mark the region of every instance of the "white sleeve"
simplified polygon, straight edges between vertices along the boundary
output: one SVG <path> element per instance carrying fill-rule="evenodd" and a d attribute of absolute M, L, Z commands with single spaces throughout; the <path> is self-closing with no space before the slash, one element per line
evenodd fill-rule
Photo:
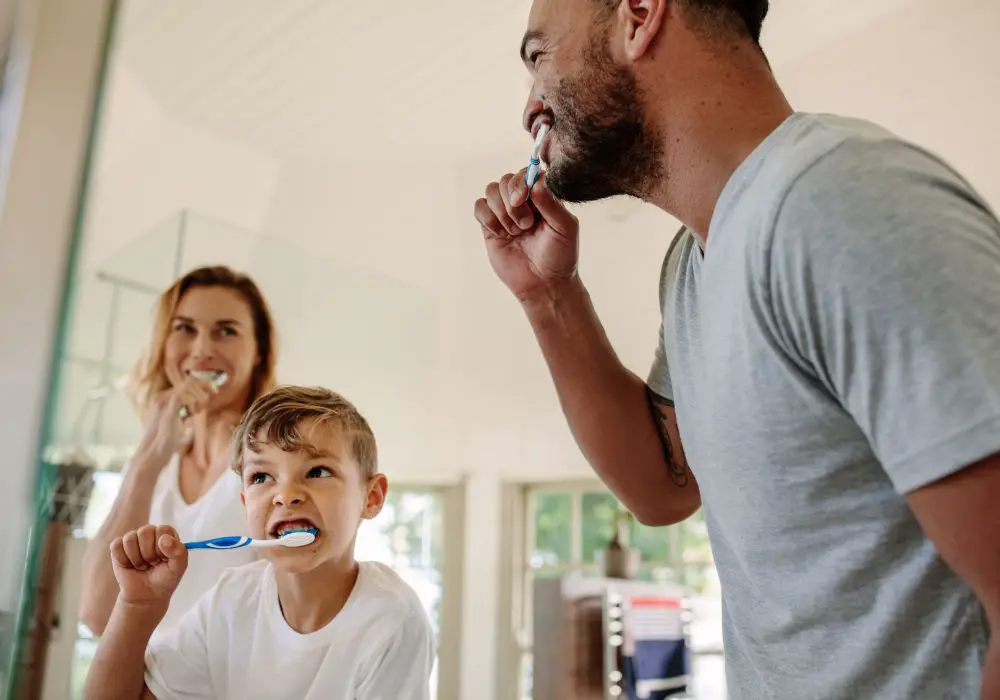
<path fill-rule="evenodd" d="M 410 613 L 404 620 L 400 629 L 389 639 L 385 649 L 368 676 L 359 687 L 356 700 L 430 700 L 430 676 L 436 655 L 433 631 L 425 611 L 421 608 Z"/>
<path fill-rule="evenodd" d="M 208 621 L 212 619 L 212 610 L 216 589 L 212 588 L 195 605 L 182 616 L 174 629 L 151 642 L 145 654 L 145 684 L 158 700 L 214 700 L 217 696 L 213 689 L 207 640 Z"/>

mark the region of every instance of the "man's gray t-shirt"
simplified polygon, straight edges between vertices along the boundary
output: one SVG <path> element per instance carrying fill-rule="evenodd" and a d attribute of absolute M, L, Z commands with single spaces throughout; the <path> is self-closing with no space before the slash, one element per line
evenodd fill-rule
<path fill-rule="evenodd" d="M 705 255 L 692 235 L 683 231 L 660 280 L 663 315 L 659 349 L 648 383 L 655 392 L 674 400 L 685 454 L 698 482 L 722 588 L 728 681 L 732 700 L 977 699 L 988 634 L 985 617 L 973 593 L 942 560 L 909 511 L 904 495 L 1000 450 L 1000 224 L 974 190 L 941 160 L 867 122 L 825 115 L 794 114 L 736 170 L 719 199 L 710 227 Z"/>

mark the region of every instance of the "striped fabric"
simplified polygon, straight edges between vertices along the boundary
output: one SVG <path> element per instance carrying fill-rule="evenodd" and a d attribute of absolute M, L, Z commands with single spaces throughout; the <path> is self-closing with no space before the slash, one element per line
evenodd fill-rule
<path fill-rule="evenodd" d="M 625 612 L 625 629 L 622 662 L 624 688 L 630 700 L 661 700 L 685 692 L 690 681 L 690 654 L 685 633 L 685 612 L 681 600 L 667 597 L 626 597 Z"/>

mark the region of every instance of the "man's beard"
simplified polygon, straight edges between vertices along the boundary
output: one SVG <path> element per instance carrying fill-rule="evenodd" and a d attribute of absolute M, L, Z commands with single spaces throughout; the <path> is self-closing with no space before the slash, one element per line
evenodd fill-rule
<path fill-rule="evenodd" d="M 560 136 L 560 157 L 548 168 L 545 182 L 555 196 L 567 202 L 589 202 L 620 195 L 644 197 L 662 176 L 661 156 L 662 146 L 646 121 L 639 87 L 634 76 L 626 67 L 616 64 L 599 36 L 585 53 L 586 68 L 577 76 L 560 81 L 552 96 L 553 126 Z"/>

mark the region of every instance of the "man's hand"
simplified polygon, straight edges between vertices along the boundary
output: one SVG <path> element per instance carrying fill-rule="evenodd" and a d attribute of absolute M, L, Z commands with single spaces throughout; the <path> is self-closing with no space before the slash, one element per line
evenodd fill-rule
<path fill-rule="evenodd" d="M 475 216 L 482 229 L 491 266 L 500 278 L 522 302 L 575 276 L 578 262 L 578 220 L 546 188 L 544 174 L 528 193 L 524 170 L 514 174 L 507 173 L 498 181 L 488 184 L 484 197 L 475 202 Z"/>
<path fill-rule="evenodd" d="M 111 554 L 115 578 L 119 583 L 121 602 L 127 605 L 160 608 L 165 610 L 187 567 L 188 553 L 174 529 L 169 526 L 146 525 L 112 541 Z"/>

